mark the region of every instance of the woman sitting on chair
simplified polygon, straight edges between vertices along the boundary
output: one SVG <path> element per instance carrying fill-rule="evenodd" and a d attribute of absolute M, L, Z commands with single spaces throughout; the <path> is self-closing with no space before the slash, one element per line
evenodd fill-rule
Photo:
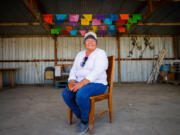
<path fill-rule="evenodd" d="M 98 95 L 103 94 L 104 94 L 107 88 L 107 78 L 106 71 L 108 67 L 108 61 L 107 56 L 104 50 L 97 48 L 96 49 L 97 43 L 97 38 L 96 34 L 92 32 L 89 32 L 85 34 L 84 39 L 84 43 L 86 50 L 79 52 L 76 57 L 68 79 L 69 83 L 70 84 L 74 86 L 63 89 L 62 96 L 65 102 L 76 116 L 78 118 L 77 125 L 77 133 L 83 134 L 84 133 L 88 130 L 88 122 L 90 107 L 90 101 L 89 97 Z"/>

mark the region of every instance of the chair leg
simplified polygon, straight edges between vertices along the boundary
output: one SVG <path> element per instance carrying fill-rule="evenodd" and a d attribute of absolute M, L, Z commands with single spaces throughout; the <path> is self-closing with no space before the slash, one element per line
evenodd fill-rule
<path fill-rule="evenodd" d="M 73 114 L 70 108 L 68 106 L 68 122 L 71 126 L 72 123 L 72 120 Z"/>
<path fill-rule="evenodd" d="M 90 109 L 89 118 L 89 128 L 90 134 L 93 134 L 94 124 L 94 113 L 95 105 L 93 100 L 89 100 L 91 101 Z"/>
<path fill-rule="evenodd" d="M 113 116 L 112 103 L 112 97 L 109 97 L 108 99 L 109 113 L 110 123 L 114 122 L 113 121 Z"/>

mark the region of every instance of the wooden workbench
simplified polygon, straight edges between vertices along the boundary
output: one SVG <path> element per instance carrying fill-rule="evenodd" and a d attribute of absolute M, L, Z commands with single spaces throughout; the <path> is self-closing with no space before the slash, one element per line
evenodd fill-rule
<path fill-rule="evenodd" d="M 16 72 L 17 68 L 0 68 L 0 88 L 3 88 L 3 72 L 10 72 L 11 80 L 11 87 L 14 87 L 15 85 L 14 76 L 15 70 Z"/>

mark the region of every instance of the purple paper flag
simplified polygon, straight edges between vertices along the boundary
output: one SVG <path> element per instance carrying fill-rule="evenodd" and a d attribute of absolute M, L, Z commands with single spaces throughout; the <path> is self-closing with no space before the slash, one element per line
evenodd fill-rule
<path fill-rule="evenodd" d="M 96 16 L 96 19 L 100 20 L 104 20 L 105 18 L 106 17 L 102 14 L 98 14 L 94 16 Z"/>
<path fill-rule="evenodd" d="M 106 33 L 106 31 L 104 30 L 99 30 L 98 33 L 102 36 L 104 36 Z"/>
<path fill-rule="evenodd" d="M 73 26 L 77 26 L 78 22 L 69 22 L 69 25 Z"/>
<path fill-rule="evenodd" d="M 86 25 L 85 30 L 89 30 L 89 26 L 87 26 Z"/>
<path fill-rule="evenodd" d="M 70 14 L 69 17 L 69 22 L 78 22 L 79 18 L 79 15 L 77 14 Z"/>

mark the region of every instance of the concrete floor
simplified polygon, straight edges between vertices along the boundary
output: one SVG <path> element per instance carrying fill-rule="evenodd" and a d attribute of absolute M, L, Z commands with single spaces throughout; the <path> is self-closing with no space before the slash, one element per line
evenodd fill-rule
<path fill-rule="evenodd" d="M 108 114 L 95 119 L 95 135 L 176 135 L 180 134 L 180 86 L 168 85 L 169 84 L 151 85 L 139 84 L 137 85 L 123 85 L 119 87 L 115 86 L 113 90 L 114 121 L 111 125 L 109 122 Z M 63 101 L 61 97 L 61 91 L 51 87 L 40 88 L 36 87 L 16 87 L 18 88 L 0 90 L 0 135 L 76 135 L 75 130 L 75 125 L 68 125 L 67 120 L 67 111 L 66 106 Z M 101 102 L 97 103 L 96 108 L 96 113 L 107 107 L 106 102 Z M 76 119 L 74 116 L 73 120 L 75 123 Z"/>

